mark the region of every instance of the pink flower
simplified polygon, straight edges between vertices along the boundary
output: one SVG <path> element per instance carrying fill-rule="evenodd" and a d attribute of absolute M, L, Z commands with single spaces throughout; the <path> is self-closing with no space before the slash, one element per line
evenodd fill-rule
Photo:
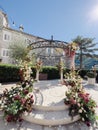
<path fill-rule="evenodd" d="M 89 102 L 89 98 L 84 98 L 84 100 L 87 104 Z"/>
<path fill-rule="evenodd" d="M 32 97 L 30 100 L 31 103 L 34 103 L 34 99 Z"/>
<path fill-rule="evenodd" d="M 89 94 L 87 93 L 79 93 L 78 96 L 82 98 L 86 103 L 88 103 L 90 99 L 89 96 Z"/>
<path fill-rule="evenodd" d="M 22 104 L 25 104 L 26 100 L 25 98 L 22 98 L 21 101 Z"/>
<path fill-rule="evenodd" d="M 70 100 L 71 105 L 72 104 L 76 104 L 76 99 L 75 101 L 72 97 Z"/>

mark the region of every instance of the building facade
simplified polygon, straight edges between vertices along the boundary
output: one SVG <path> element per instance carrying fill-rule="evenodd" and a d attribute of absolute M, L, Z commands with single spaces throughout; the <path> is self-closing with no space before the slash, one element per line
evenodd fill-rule
<path fill-rule="evenodd" d="M 9 45 L 15 42 L 16 41 L 21 41 L 21 39 L 23 43 L 29 44 L 29 43 L 38 41 L 45 40 L 45 39 L 40 37 L 34 36 L 30 34 L 24 32 L 24 28 L 21 26 L 20 25 L 19 30 L 15 30 L 11 28 L 10 28 L 8 20 L 7 14 L 3 13 L 5 12 L 0 11 L 0 61 L 3 63 L 9 64 L 10 62 L 10 64 L 14 63 L 12 59 L 10 58 L 9 53 L 10 52 Z M 57 65 L 59 61 L 60 57 L 55 57 L 59 55 L 59 54 L 64 55 L 64 53 L 62 49 L 56 48 L 57 49 L 47 47 L 45 48 L 36 48 L 38 49 L 34 50 L 34 54 L 35 52 L 37 57 L 38 56 L 42 61 L 44 65 Z M 51 56 L 51 55 L 55 55 L 56 56 Z"/>
<path fill-rule="evenodd" d="M 25 33 L 22 26 L 19 27 L 19 30 L 15 30 L 11 28 L 10 28 L 7 16 L 4 12 L 0 11 L 0 59 L 2 62 L 3 63 L 10 63 L 12 62 L 9 56 L 9 50 L 10 52 L 9 47 L 9 45 L 14 42 L 17 41 L 21 41 L 27 44 L 30 42 L 34 42 L 40 40 L 44 39 L 43 38 L 37 37 L 27 33 Z"/>

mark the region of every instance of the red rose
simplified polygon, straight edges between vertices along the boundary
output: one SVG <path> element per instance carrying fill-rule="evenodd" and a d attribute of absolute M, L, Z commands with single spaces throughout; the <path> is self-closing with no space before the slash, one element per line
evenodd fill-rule
<path fill-rule="evenodd" d="M 12 119 L 12 115 L 8 115 L 6 118 L 7 122 L 11 122 L 13 118 Z"/>
<path fill-rule="evenodd" d="M 86 121 L 86 124 L 89 128 L 91 125 L 89 121 Z"/>
<path fill-rule="evenodd" d="M 24 120 L 21 118 L 19 118 L 19 122 L 22 122 Z"/>
<path fill-rule="evenodd" d="M 15 95 L 14 98 L 14 100 L 20 100 L 20 96 L 19 95 Z"/>
<path fill-rule="evenodd" d="M 26 88 L 23 92 L 24 94 L 28 94 L 29 92 Z"/>

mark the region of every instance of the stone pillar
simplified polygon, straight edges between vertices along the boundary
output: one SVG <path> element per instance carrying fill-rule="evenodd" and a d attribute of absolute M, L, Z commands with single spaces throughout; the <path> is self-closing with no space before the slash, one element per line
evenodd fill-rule
<path fill-rule="evenodd" d="M 36 81 L 39 81 L 39 70 L 36 70 Z"/>
<path fill-rule="evenodd" d="M 63 82 L 63 71 L 64 67 L 63 64 L 63 59 L 61 57 L 60 62 L 60 80 L 62 84 Z"/>
<path fill-rule="evenodd" d="M 40 58 L 37 58 L 36 67 L 36 80 L 39 81 L 39 74 L 42 64 L 42 60 L 41 62 Z"/>

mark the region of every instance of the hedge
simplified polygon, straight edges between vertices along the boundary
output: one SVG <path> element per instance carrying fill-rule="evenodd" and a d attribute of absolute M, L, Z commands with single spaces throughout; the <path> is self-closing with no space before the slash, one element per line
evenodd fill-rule
<path fill-rule="evenodd" d="M 0 64 L 0 83 L 5 82 L 15 82 L 20 80 L 19 71 L 19 67 L 12 65 Z"/>
<path fill-rule="evenodd" d="M 57 67 L 49 66 L 45 66 L 47 67 L 43 67 L 41 72 L 44 73 L 46 73 L 48 76 L 48 80 L 55 79 L 59 79 L 60 78 L 59 69 L 58 71 Z"/>
<path fill-rule="evenodd" d="M 15 82 L 20 81 L 19 71 L 19 67 L 12 65 L 0 64 L 0 83 L 5 82 Z M 54 79 L 60 79 L 60 74 L 58 69 L 56 68 L 58 67 L 48 66 L 43 66 L 40 72 L 41 73 L 47 74 L 48 75 L 47 79 L 49 80 Z M 80 72 L 79 70 L 79 75 L 83 78 L 85 78 L 86 75 L 89 70 L 81 70 Z M 31 76 L 34 78 L 36 77 L 36 71 L 35 67 L 32 67 L 32 72 L 33 72 Z M 68 69 L 64 69 L 64 75 L 67 71 L 68 72 L 70 71 Z"/>

